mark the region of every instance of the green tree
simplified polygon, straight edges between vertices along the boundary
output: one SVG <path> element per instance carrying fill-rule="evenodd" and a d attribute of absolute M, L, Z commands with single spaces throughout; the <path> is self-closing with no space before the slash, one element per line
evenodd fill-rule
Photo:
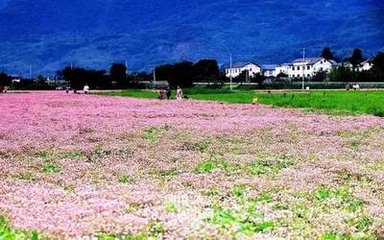
<path fill-rule="evenodd" d="M 111 82 L 116 82 L 118 87 L 121 88 L 127 87 L 128 86 L 127 75 L 127 66 L 126 68 L 125 64 L 117 63 L 113 63 L 110 68 L 109 74 Z"/>
<path fill-rule="evenodd" d="M 180 86 L 184 88 L 186 87 L 190 87 L 193 85 L 194 73 L 194 66 L 192 62 L 186 61 L 184 61 L 179 63 L 171 65 L 172 64 L 161 65 L 157 67 L 156 68 L 156 79 L 159 80 L 168 81 L 170 86 L 173 88 L 177 87 L 175 86 Z"/>
<path fill-rule="evenodd" d="M 384 73 L 384 52 L 379 52 L 374 58 L 372 62 L 373 64 L 373 69 L 377 71 L 381 71 L 379 72 Z"/>
<path fill-rule="evenodd" d="M 329 79 L 330 81 L 339 82 L 352 82 L 357 81 L 356 73 L 351 70 L 347 67 L 341 66 L 341 67 L 333 69 L 331 71 L 329 75 Z"/>
<path fill-rule="evenodd" d="M 322 82 L 327 80 L 328 78 L 328 74 L 327 72 L 323 70 L 320 70 L 316 72 L 312 78 L 312 81 L 318 82 Z"/>
<path fill-rule="evenodd" d="M 350 59 L 350 63 L 352 64 L 353 68 L 354 72 L 355 70 L 360 63 L 363 62 L 363 57 L 362 50 L 357 48 L 355 49 L 354 49 L 353 53 Z"/>
<path fill-rule="evenodd" d="M 194 66 L 195 81 L 214 81 L 218 80 L 219 76 L 219 69 L 218 64 L 216 60 L 214 60 L 205 59 L 198 61 Z"/>
<path fill-rule="evenodd" d="M 330 48 L 329 47 L 325 47 L 322 52 L 321 57 L 325 58 L 327 60 L 334 60 L 334 58 L 333 53 L 332 53 Z"/>
<path fill-rule="evenodd" d="M 75 89 L 82 89 L 85 84 L 88 84 L 91 89 L 104 89 L 111 88 L 111 83 L 109 79 L 105 75 L 106 72 L 102 70 L 90 70 L 82 68 L 77 68 L 67 67 L 61 72 L 63 72 L 63 76 L 66 81 L 70 82 L 72 88 Z"/>
<path fill-rule="evenodd" d="M 263 82 L 265 81 L 266 77 L 259 73 L 258 73 L 254 75 L 253 75 L 251 79 L 252 82 L 254 82 L 258 83 L 259 88 L 262 88 L 263 86 Z"/>
<path fill-rule="evenodd" d="M 194 67 L 192 62 L 186 61 L 184 61 L 179 63 L 175 64 L 173 70 L 174 70 L 173 77 L 173 78 L 169 79 L 172 81 L 168 83 L 172 86 L 180 86 L 184 88 L 187 87 L 192 87 L 193 83 L 194 73 Z"/>
<path fill-rule="evenodd" d="M 245 70 L 243 71 L 237 76 L 233 78 L 233 82 L 237 82 L 242 84 L 243 83 L 247 81 L 247 79 L 250 79 L 249 72 L 249 70 Z"/>
<path fill-rule="evenodd" d="M 6 74 L 7 73 L 2 72 L 1 74 L 0 72 L 0 86 L 7 86 L 11 85 L 11 77 Z"/>
<path fill-rule="evenodd" d="M 37 75 L 36 81 L 36 85 L 40 86 L 44 86 L 48 83 L 46 82 L 47 80 L 44 76 L 40 75 L 38 77 Z"/>

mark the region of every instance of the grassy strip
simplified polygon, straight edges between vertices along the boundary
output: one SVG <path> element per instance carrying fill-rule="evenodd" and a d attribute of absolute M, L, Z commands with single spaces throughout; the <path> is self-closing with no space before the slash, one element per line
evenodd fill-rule
<path fill-rule="evenodd" d="M 256 94 L 261 103 L 275 106 L 312 109 L 319 109 L 324 110 L 329 113 L 334 113 L 336 111 L 348 113 L 367 114 L 384 117 L 384 91 L 312 91 L 314 92 L 302 93 L 286 92 L 282 93 L 264 94 L 260 93 Z"/>
<path fill-rule="evenodd" d="M 208 88 L 197 87 L 184 90 L 185 95 L 192 99 L 199 100 L 208 100 L 232 103 L 251 103 L 256 97 L 259 103 L 282 107 L 303 108 L 313 110 L 321 110 L 330 114 L 369 114 L 384 117 L 384 91 L 347 91 L 343 90 L 329 91 L 321 91 L 299 92 L 287 91 L 267 92 L 255 91 L 247 89 L 237 89 L 230 91 L 226 88 L 220 88 L 216 89 Z M 131 89 L 118 92 L 103 93 L 104 95 L 115 96 L 122 96 L 140 98 L 148 98 L 155 99 L 159 95 L 153 91 L 137 90 Z M 175 91 L 173 91 L 173 99 Z"/>
<path fill-rule="evenodd" d="M 158 97 L 158 93 L 154 91 L 148 90 L 133 89 L 129 89 L 129 90 L 116 91 L 108 92 L 102 92 L 97 94 L 108 96 L 119 96 L 126 97 L 141 98 L 154 99 Z"/>

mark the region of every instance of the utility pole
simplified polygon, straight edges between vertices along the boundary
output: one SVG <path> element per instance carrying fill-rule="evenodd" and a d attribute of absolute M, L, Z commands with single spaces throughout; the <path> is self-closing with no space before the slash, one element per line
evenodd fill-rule
<path fill-rule="evenodd" d="M 153 81 L 154 87 L 156 90 L 156 67 L 154 67 L 153 72 Z"/>
<path fill-rule="evenodd" d="M 302 51 L 303 56 L 303 60 L 302 71 L 302 90 L 304 90 L 304 86 L 305 76 L 304 72 L 305 70 L 305 48 L 303 48 L 303 53 Z"/>
<path fill-rule="evenodd" d="M 233 79 L 232 74 L 232 54 L 230 54 L 230 91 L 232 91 L 232 77 Z"/>

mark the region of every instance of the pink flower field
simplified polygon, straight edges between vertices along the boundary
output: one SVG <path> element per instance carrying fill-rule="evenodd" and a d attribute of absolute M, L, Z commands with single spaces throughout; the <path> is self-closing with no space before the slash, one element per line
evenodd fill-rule
<path fill-rule="evenodd" d="M 268 239 L 379 239 L 384 236 L 384 119 L 372 116 L 332 116 L 298 110 L 274 108 L 261 105 L 227 104 L 192 100 L 178 101 L 143 100 L 119 97 L 66 94 L 62 92 L 37 92 L 0 95 L 0 217 L 0 239 L 22 239 L 32 237 L 55 239 Z"/>

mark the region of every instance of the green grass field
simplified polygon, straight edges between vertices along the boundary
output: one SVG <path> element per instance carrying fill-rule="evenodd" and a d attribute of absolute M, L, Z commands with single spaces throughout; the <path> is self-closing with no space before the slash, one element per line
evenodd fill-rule
<path fill-rule="evenodd" d="M 246 89 L 236 89 L 232 91 L 225 89 L 213 89 L 196 87 L 184 90 L 185 95 L 192 99 L 199 100 L 208 100 L 225 102 L 230 103 L 252 103 L 253 99 L 257 98 L 259 103 L 275 106 L 282 107 L 302 108 L 310 110 L 320 110 L 329 114 L 372 114 L 378 116 L 384 117 L 384 91 L 356 91 L 336 90 L 332 91 L 328 90 L 316 90 L 308 92 L 294 91 L 273 91 L 269 92 L 263 91 L 257 91 Z M 159 95 L 154 91 L 136 90 L 124 90 L 120 92 L 110 92 L 104 94 L 114 96 L 121 96 L 141 98 L 155 98 Z M 175 91 L 172 92 L 174 96 Z"/>

